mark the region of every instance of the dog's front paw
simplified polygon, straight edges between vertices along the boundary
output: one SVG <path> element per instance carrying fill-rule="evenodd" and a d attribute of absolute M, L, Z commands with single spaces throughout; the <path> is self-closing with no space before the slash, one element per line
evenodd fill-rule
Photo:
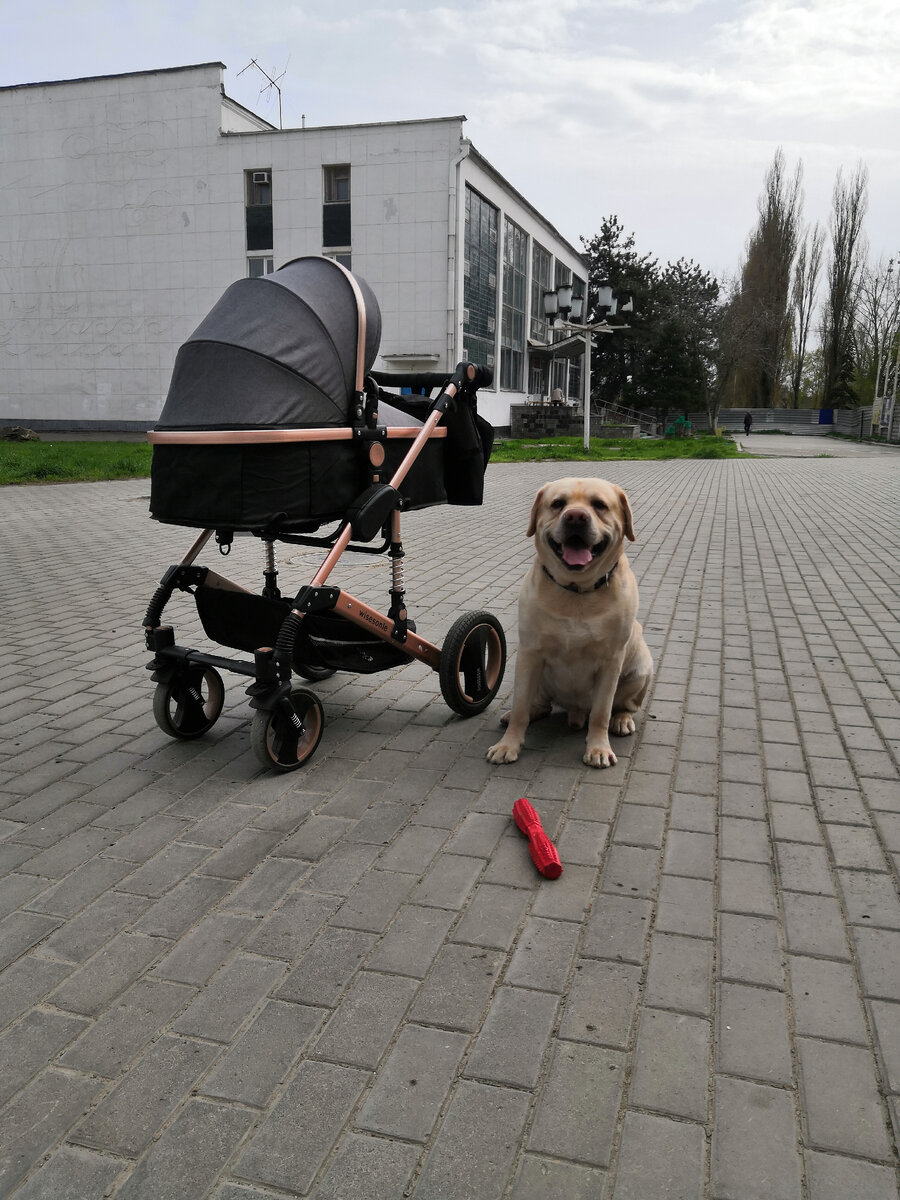
<path fill-rule="evenodd" d="M 613 714 L 610 724 L 610 732 L 617 736 L 627 736 L 632 734 L 636 731 L 636 726 L 631 714 L 624 712 Z"/>
<path fill-rule="evenodd" d="M 519 753 L 520 745 L 502 740 L 502 741 L 490 747 L 486 753 L 486 757 L 489 762 L 498 765 L 517 761 Z"/>
<path fill-rule="evenodd" d="M 499 718 L 501 726 L 505 727 L 508 725 L 511 715 L 512 711 L 511 709 L 503 712 Z"/>
<path fill-rule="evenodd" d="M 584 763 L 590 766 L 598 768 L 604 768 L 616 765 L 617 759 L 610 746 L 589 746 L 583 757 Z"/>

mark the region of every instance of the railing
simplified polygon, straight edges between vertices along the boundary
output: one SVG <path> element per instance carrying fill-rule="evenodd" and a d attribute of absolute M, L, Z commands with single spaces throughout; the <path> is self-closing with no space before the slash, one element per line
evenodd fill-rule
<path fill-rule="evenodd" d="M 591 406 L 591 412 L 592 424 L 597 417 L 605 424 L 619 424 L 639 426 L 642 436 L 653 435 L 657 430 L 657 423 L 654 416 L 616 404 L 604 404 L 594 399 Z"/>

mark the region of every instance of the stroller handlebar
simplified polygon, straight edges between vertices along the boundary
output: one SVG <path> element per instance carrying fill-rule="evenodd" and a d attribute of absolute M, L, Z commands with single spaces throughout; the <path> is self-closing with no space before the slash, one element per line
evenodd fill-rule
<path fill-rule="evenodd" d="M 437 372 L 417 373 L 370 372 L 371 379 L 380 386 L 397 388 L 408 387 L 418 392 L 423 391 L 427 394 L 436 388 L 443 392 L 452 383 L 455 392 L 464 389 L 472 394 L 482 387 L 490 387 L 493 381 L 493 372 L 492 368 L 461 361 L 456 367 L 452 375 Z"/>
<path fill-rule="evenodd" d="M 456 385 L 457 390 L 477 391 L 481 387 L 489 387 L 493 381 L 493 369 L 470 362 L 460 362 L 456 368 L 450 382 Z"/>
<path fill-rule="evenodd" d="M 452 398 L 456 395 L 461 393 L 467 396 L 474 396 L 480 386 L 490 386 L 493 380 L 493 370 L 489 367 L 481 366 L 471 362 L 459 362 L 449 381 L 445 384 L 441 394 L 435 402 L 433 407 L 443 407 L 444 398 Z"/>

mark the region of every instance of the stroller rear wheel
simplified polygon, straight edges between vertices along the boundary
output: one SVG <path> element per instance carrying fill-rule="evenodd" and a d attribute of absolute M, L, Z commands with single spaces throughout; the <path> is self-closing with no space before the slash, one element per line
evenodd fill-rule
<path fill-rule="evenodd" d="M 464 613 L 450 628 L 441 650 L 439 673 L 442 694 L 449 707 L 462 716 L 471 716 L 482 712 L 495 697 L 502 681 L 506 662 L 506 642 L 503 629 L 498 619 L 487 610 Z"/>
<path fill-rule="evenodd" d="M 209 666 L 191 666 L 185 671 L 179 671 L 168 680 L 158 683 L 153 700 L 153 715 L 160 729 L 171 737 L 181 740 L 189 740 L 201 737 L 215 724 L 223 708 L 225 691 L 223 680 L 217 671 Z"/>
<path fill-rule="evenodd" d="M 324 727 L 324 712 L 318 697 L 313 693 L 304 689 L 296 689 L 271 711 L 257 710 L 254 714 L 251 729 L 251 747 L 259 762 L 268 768 L 284 772 L 297 769 L 310 758 L 318 746 Z"/>

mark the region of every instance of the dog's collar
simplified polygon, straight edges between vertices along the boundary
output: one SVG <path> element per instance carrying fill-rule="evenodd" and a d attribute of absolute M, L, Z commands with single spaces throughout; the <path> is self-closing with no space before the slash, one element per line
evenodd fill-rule
<path fill-rule="evenodd" d="M 610 570 L 590 587 L 584 589 L 580 588 L 574 583 L 563 584 L 553 576 L 546 566 L 542 564 L 542 568 L 544 572 L 556 585 L 565 590 L 581 594 L 589 593 L 604 586 L 608 586 L 610 580 L 620 562 L 617 560 Z"/>

